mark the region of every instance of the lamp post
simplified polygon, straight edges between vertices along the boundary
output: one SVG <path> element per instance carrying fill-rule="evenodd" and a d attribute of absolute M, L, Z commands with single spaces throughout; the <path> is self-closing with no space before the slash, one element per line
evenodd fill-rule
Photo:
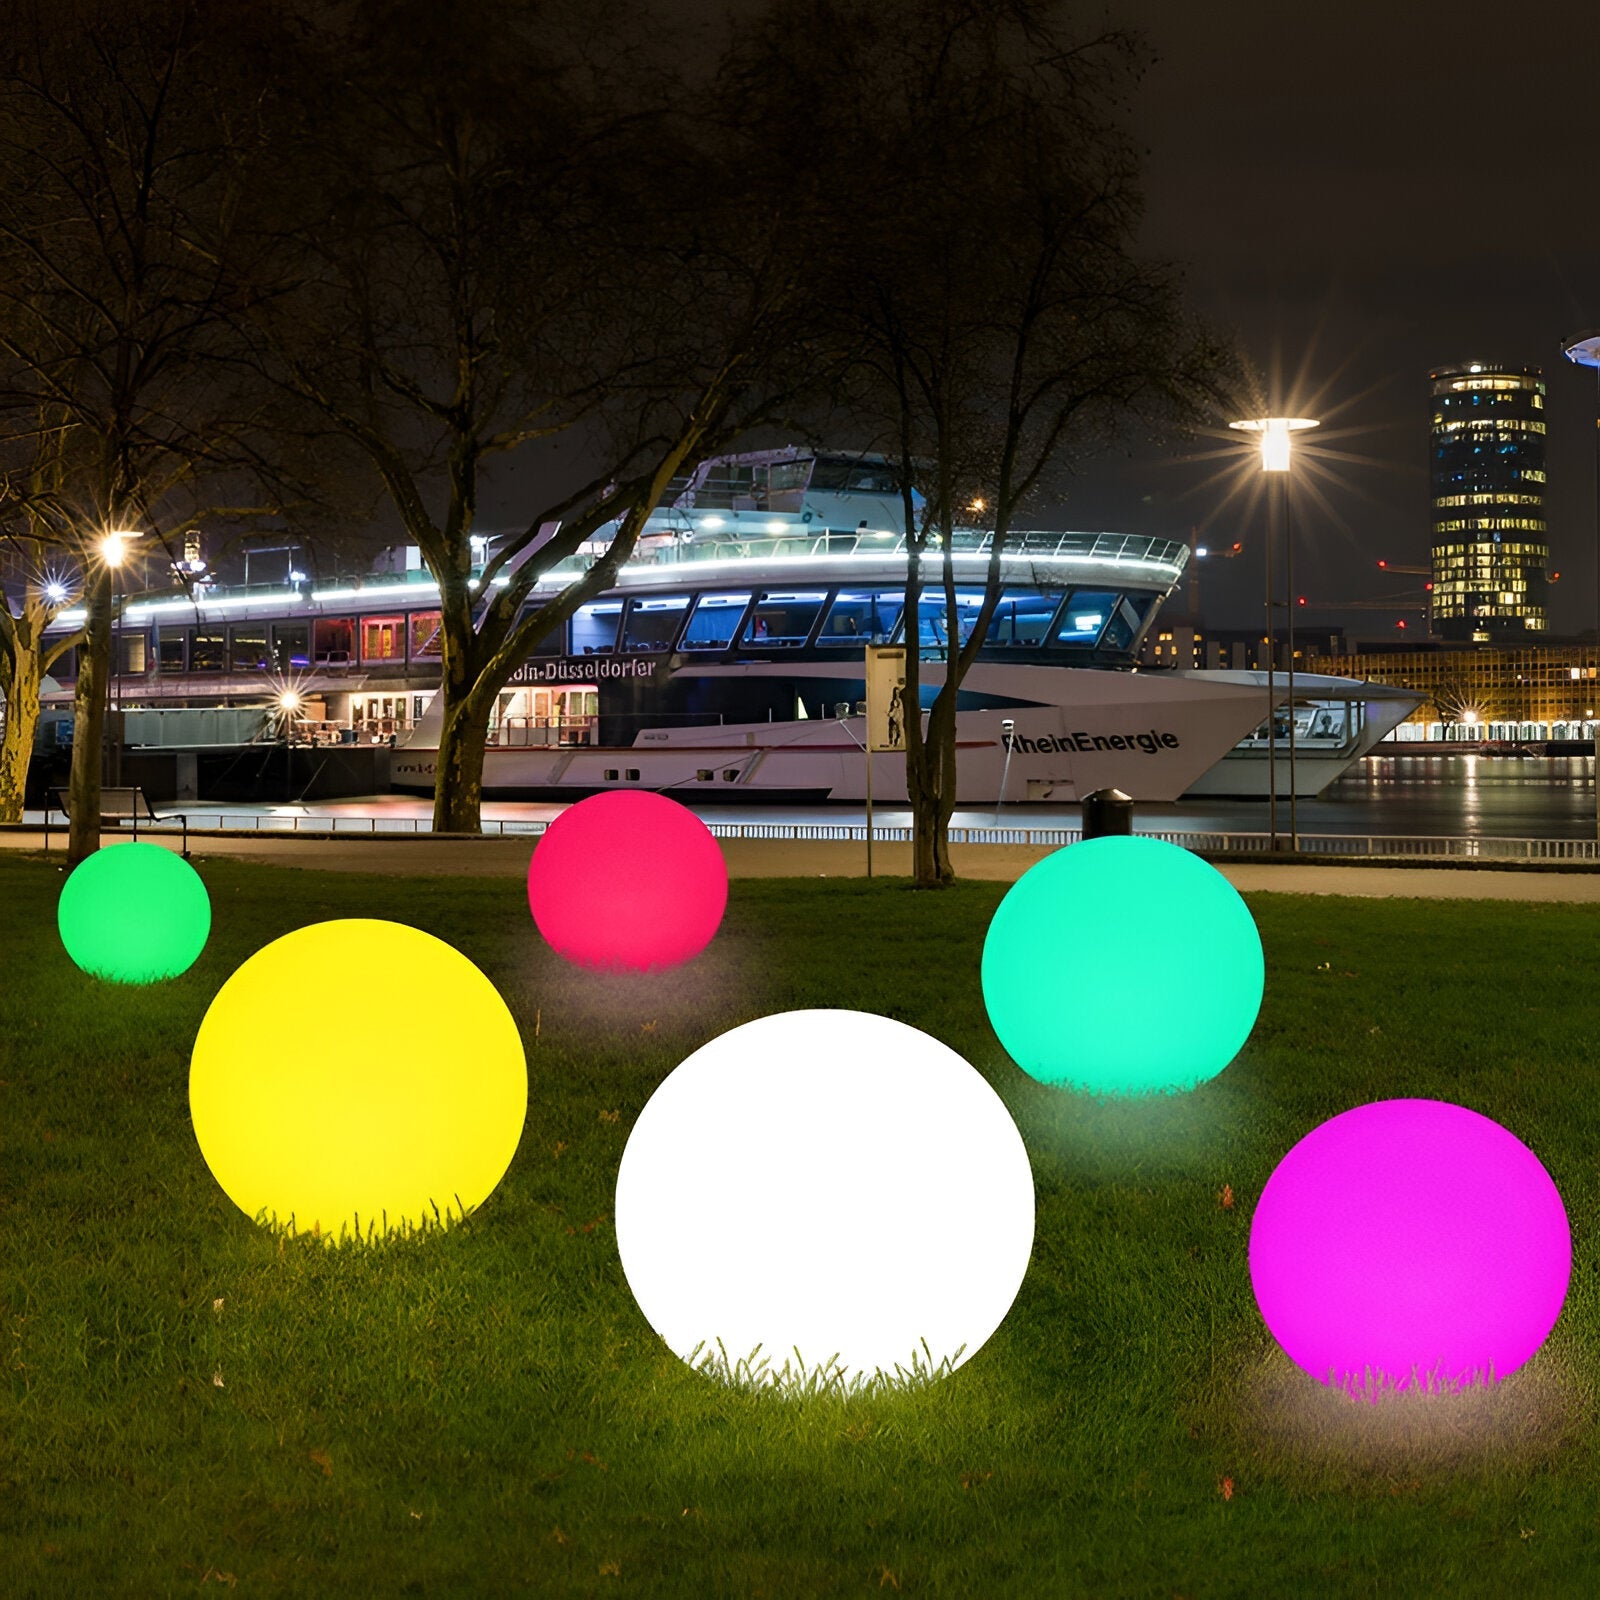
<path fill-rule="evenodd" d="M 1578 333 L 1563 341 L 1563 353 L 1569 361 L 1595 370 L 1597 379 L 1597 402 L 1594 456 L 1596 560 L 1596 634 L 1597 660 L 1600 660 L 1600 329 L 1591 329 Z M 1600 722 L 1593 727 L 1596 786 L 1596 833 L 1600 840 Z"/>
<path fill-rule="evenodd" d="M 121 616 L 121 590 L 119 583 L 121 568 L 127 554 L 127 543 L 137 535 L 124 531 L 111 531 L 100 540 L 99 553 L 112 577 L 114 678 L 108 674 L 107 688 L 109 701 L 105 729 L 106 748 L 103 755 L 103 770 L 111 787 L 120 786 L 122 773 L 121 766 L 123 744 L 121 694 L 122 657 L 120 632 Z M 119 721 L 114 728 L 111 714 L 114 709 Z"/>
<path fill-rule="evenodd" d="M 1272 417 L 1234 421 L 1229 427 L 1258 435 L 1263 472 L 1277 475 L 1280 519 L 1284 528 L 1289 617 L 1288 704 L 1289 710 L 1290 842 L 1292 851 L 1298 849 L 1295 765 L 1293 571 L 1293 542 L 1289 527 L 1288 475 L 1291 465 L 1293 433 L 1319 426 L 1315 419 Z M 1268 757 L 1269 823 L 1272 850 L 1277 849 L 1275 671 L 1275 632 L 1273 580 L 1273 549 L 1276 537 L 1269 489 L 1265 574 L 1267 627 Z"/>

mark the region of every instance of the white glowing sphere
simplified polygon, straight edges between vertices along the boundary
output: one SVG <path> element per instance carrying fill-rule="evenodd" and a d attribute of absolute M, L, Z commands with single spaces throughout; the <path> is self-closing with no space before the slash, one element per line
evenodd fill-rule
<path fill-rule="evenodd" d="M 950 1370 L 971 1358 L 1004 1319 L 1025 1276 L 1034 1236 L 1034 1187 L 1026 1148 L 1007 1108 L 982 1076 L 949 1047 L 911 1027 L 881 1016 L 844 1010 L 808 1010 L 768 1016 L 728 1031 L 691 1055 L 656 1089 L 633 1127 L 619 1168 L 614 1215 L 619 1253 L 630 1288 L 649 1323 L 680 1358 L 728 1377 L 744 1373 L 782 1389 L 823 1377 L 845 1390 Z"/>

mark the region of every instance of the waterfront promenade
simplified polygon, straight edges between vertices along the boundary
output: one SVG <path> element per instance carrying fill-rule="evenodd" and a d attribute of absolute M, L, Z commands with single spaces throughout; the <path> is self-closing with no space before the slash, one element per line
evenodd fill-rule
<path fill-rule="evenodd" d="M 1600 871 L 1555 864 L 1518 868 L 1462 863 L 1422 866 L 1380 864 L 1218 861 L 1217 865 L 1240 891 L 1348 896 L 1600 903 Z M 228 832 L 190 835 L 191 854 L 307 869 L 398 876 L 506 876 L 526 871 L 533 841 L 526 835 L 443 838 L 425 834 L 347 834 L 328 836 Z M 727 839 L 720 841 L 732 878 L 865 876 L 865 851 L 863 843 L 805 840 Z M 1053 848 L 1048 846 L 971 844 L 951 846 L 958 877 L 1010 883 Z M 909 877 L 911 868 L 910 845 L 880 841 L 874 847 L 874 871 L 884 877 Z M 0 830 L 0 849 L 40 851 L 45 841 L 40 829 Z M 141 837 L 178 850 L 179 834 L 140 832 Z M 61 852 L 65 837 L 59 828 L 52 833 L 52 854 Z"/>

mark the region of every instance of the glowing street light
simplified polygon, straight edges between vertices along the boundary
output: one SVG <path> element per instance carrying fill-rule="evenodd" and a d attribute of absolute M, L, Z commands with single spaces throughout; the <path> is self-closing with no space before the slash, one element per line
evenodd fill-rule
<path fill-rule="evenodd" d="M 120 567 L 126 557 L 128 543 L 138 537 L 135 533 L 127 531 L 113 531 L 107 533 L 101 540 L 98 548 L 102 559 L 108 567 Z"/>
<path fill-rule="evenodd" d="M 1286 588 L 1293 593 L 1292 538 L 1290 534 L 1287 476 L 1292 463 L 1292 434 L 1320 426 L 1317 420 L 1291 417 L 1268 417 L 1233 421 L 1229 428 L 1258 436 L 1263 473 L 1279 474 L 1284 487 L 1281 495 L 1286 559 Z M 1269 828 L 1272 848 L 1276 849 L 1276 790 L 1275 631 L 1272 556 L 1275 539 L 1269 504 L 1269 522 L 1266 546 L 1266 579 L 1267 643 Z M 1298 848 L 1295 782 L 1294 663 L 1294 607 L 1288 604 L 1289 651 L 1288 682 L 1291 850 Z"/>
<path fill-rule="evenodd" d="M 1232 429 L 1255 433 L 1259 436 L 1259 443 L 1263 470 L 1269 472 L 1289 472 L 1291 463 L 1291 439 L 1294 432 L 1310 429 L 1319 426 L 1318 421 L 1309 419 L 1276 417 L 1236 421 L 1229 424 Z"/>

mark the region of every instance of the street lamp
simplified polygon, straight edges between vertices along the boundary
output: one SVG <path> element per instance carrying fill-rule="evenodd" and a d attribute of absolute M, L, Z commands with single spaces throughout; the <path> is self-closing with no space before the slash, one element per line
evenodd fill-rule
<path fill-rule="evenodd" d="M 1597 660 L 1600 660 L 1600 329 L 1591 329 L 1578 333 L 1563 341 L 1563 353 L 1570 362 L 1596 370 L 1597 381 L 1597 401 L 1595 451 L 1596 608 L 1596 630 Z M 1597 838 L 1600 838 L 1600 723 L 1594 726 L 1596 789 L 1596 818 Z"/>
<path fill-rule="evenodd" d="M 1292 457 L 1291 440 L 1294 433 L 1319 426 L 1318 421 L 1304 418 L 1270 417 L 1230 422 L 1230 428 L 1258 435 L 1263 472 L 1278 475 L 1280 510 L 1285 539 L 1289 642 L 1288 680 L 1291 849 L 1298 850 L 1295 780 L 1293 545 L 1289 527 L 1288 478 Z M 1272 850 L 1277 848 L 1276 807 L 1275 624 L 1272 562 L 1275 533 L 1269 497 L 1265 574 L 1267 626 L 1268 752 L 1269 824 Z"/>
<path fill-rule="evenodd" d="M 109 782 L 114 786 L 121 783 L 124 736 L 122 724 L 121 687 L 122 657 L 120 632 L 122 593 L 118 585 L 121 568 L 127 556 L 129 543 L 137 538 L 136 532 L 113 530 L 107 532 L 99 542 L 98 552 L 112 579 L 114 679 L 114 707 L 120 720 L 114 731 L 111 725 L 109 705 L 105 733 L 107 747 L 103 751 L 103 769 L 107 770 Z M 109 699 L 112 689 L 112 680 L 108 679 L 107 690 Z"/>

